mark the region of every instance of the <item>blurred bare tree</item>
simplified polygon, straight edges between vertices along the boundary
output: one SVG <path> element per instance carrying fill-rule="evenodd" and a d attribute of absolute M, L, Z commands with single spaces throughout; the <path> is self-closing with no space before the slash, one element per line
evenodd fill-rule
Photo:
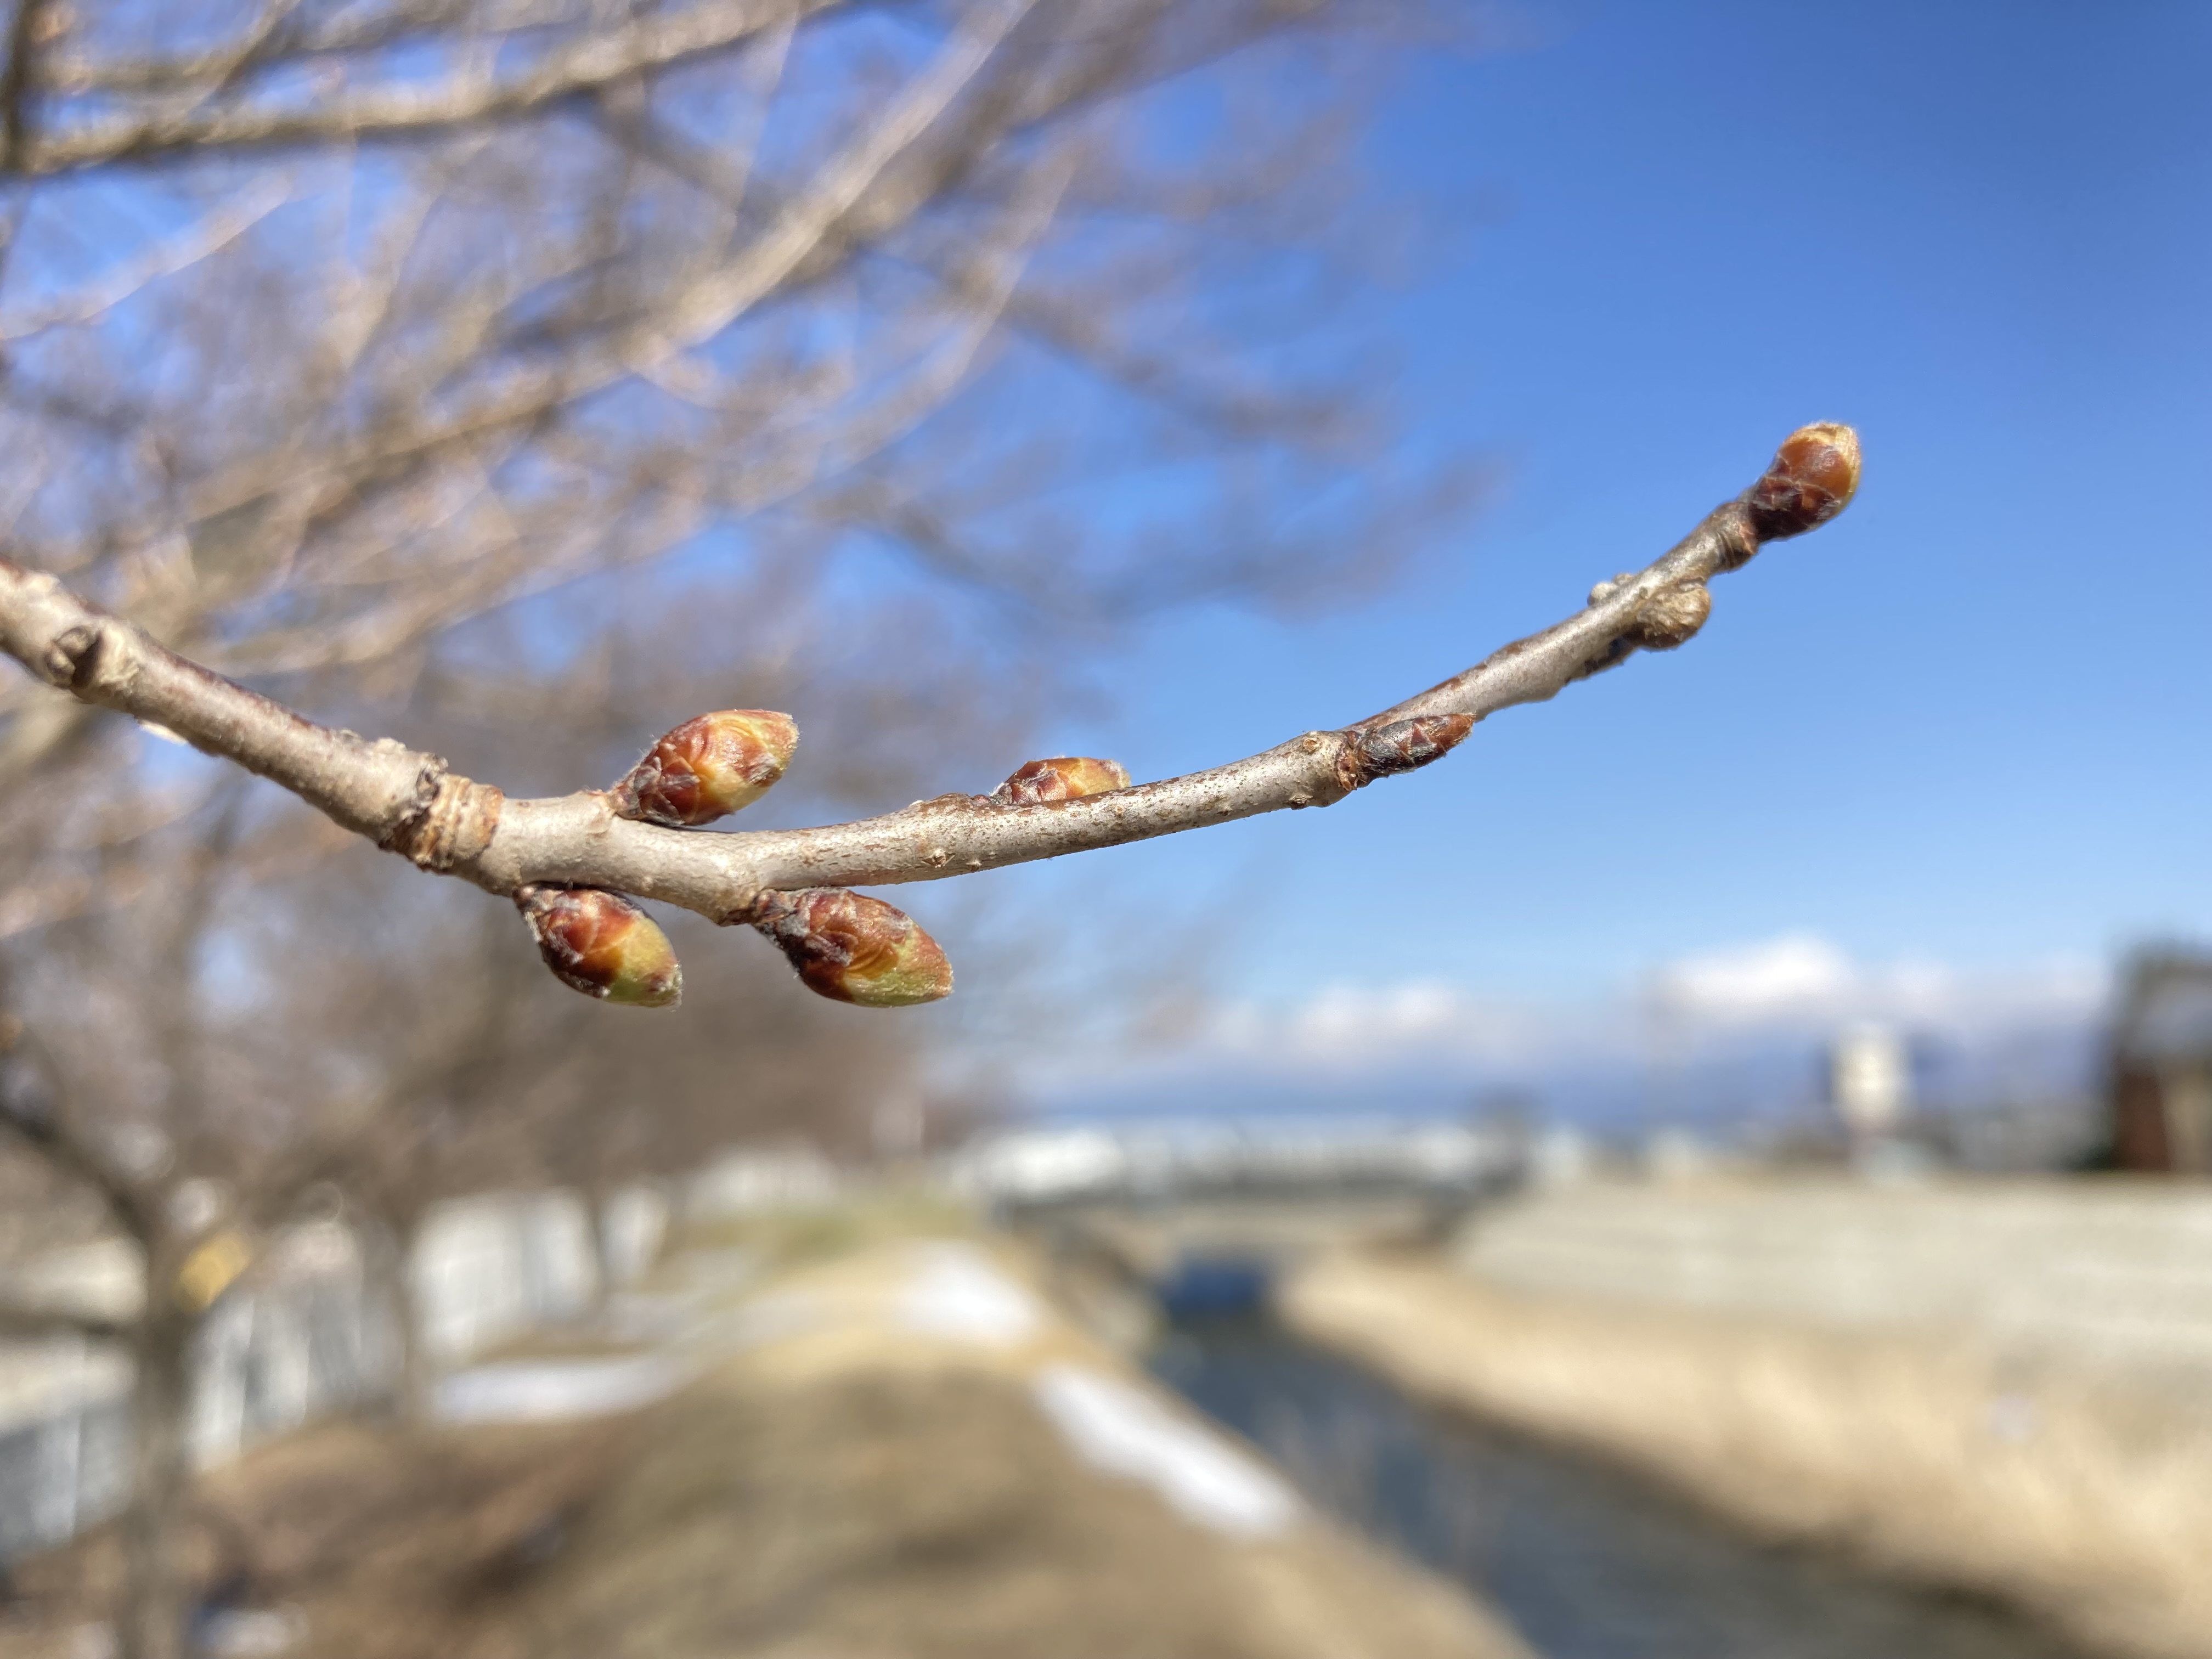
<path fill-rule="evenodd" d="M 1312 345 L 1310 325 L 1329 301 L 1346 111 L 1328 85 L 1260 100 L 1191 74 L 1257 40 L 1303 45 L 1308 74 L 1344 79 L 1327 32 L 1341 4 L 1097 0 L 867 8 L 759 0 L 664 9 L 522 3 L 76 9 L 25 0 L 0 98 L 9 191 L 8 287 L 0 302 L 11 557 L 58 575 L 215 668 L 268 682 L 345 672 L 365 688 L 398 685 L 445 630 L 581 576 L 690 549 L 781 576 L 786 605 L 829 579 L 831 550 L 866 543 L 939 581 L 1001 593 L 1057 619 L 1090 619 L 1211 593 L 1284 597 L 1361 574 L 1459 477 L 1448 470 L 1413 489 L 1377 441 L 1366 377 Z M 0 763 L 13 777 L 86 741 L 91 712 L 16 686 Z M 1150 509 L 1103 511 L 1100 487 L 1147 472 Z"/>
<path fill-rule="evenodd" d="M 195 1340 L 224 1297 L 252 1285 L 289 1225 L 336 1202 L 351 1225 L 374 1299 L 390 1310 L 401 1347 L 392 1401 L 409 1418 L 426 1412 L 429 1385 L 410 1264 L 422 1222 L 441 1200 L 489 1190 L 568 1186 L 598 1206 L 623 1183 L 674 1178 L 729 1145 L 796 1132 L 832 1147 L 863 1141 L 870 1108 L 915 1062 L 920 1036 L 794 992 L 781 963 L 749 953 L 706 953 L 701 1018 L 609 1030 L 515 945 L 516 920 L 504 906 L 454 912 L 392 860 L 334 857 L 344 839 L 294 803 L 232 781 L 135 839 L 128 854 L 141 882 L 19 939 L 0 1121 L 96 1194 L 143 1269 L 130 1308 L 0 1304 L 0 1335 L 73 1334 L 125 1343 L 135 1361 L 136 1503 L 126 1528 L 131 1601 L 125 1622 L 149 1643 L 179 1620 L 186 1588 L 179 1562 L 189 1473 L 189 1384 Z M 702 696 L 701 678 L 716 675 L 710 641 L 666 637 L 689 595 L 607 608 L 588 653 L 539 660 L 525 637 L 492 636 L 416 678 L 410 714 L 441 741 L 495 746 L 525 770 L 611 763 L 650 705 Z M 987 713 L 960 705 L 951 672 L 938 683 L 934 732 L 908 732 L 908 765 L 957 758 L 963 744 L 1003 738 Z M 823 710 L 828 732 L 877 720 L 883 690 L 856 672 Z M 791 690 L 773 664 L 756 662 L 744 684 L 762 693 Z"/>
<path fill-rule="evenodd" d="M 1374 368 L 1328 320 L 1376 237 L 1353 143 L 1378 46 L 1426 22 L 1392 0 L 985 0 L 863 7 L 820 1 L 214 0 L 183 6 L 16 0 L 0 76 L 0 509 L 11 561 L 54 575 L 227 675 L 416 732 L 562 788 L 609 778 L 643 738 L 701 707 L 805 704 L 809 729 L 836 736 L 798 803 L 893 804 L 952 758 L 1002 769 L 1024 724 L 1103 627 L 1196 599 L 1295 605 L 1366 585 L 1467 495 L 1464 467 L 1409 468 L 1388 441 Z M 0 931 L 15 964 L 7 1116 L 21 1139 L 94 1193 L 146 1261 L 143 1307 L 116 1335 L 137 1354 L 141 1456 L 125 1659 L 180 1650 L 173 1518 L 183 1482 L 184 1358 L 196 1322 L 235 1278 L 210 1245 L 276 1228 L 319 1182 L 377 1219 L 394 1263 L 430 1199 L 497 1179 L 594 1181 L 672 1168 L 732 1135 L 850 1112 L 919 1040 L 855 1030 L 751 963 L 712 967 L 713 1017 L 611 1036 L 523 956 L 412 894 L 326 824 L 28 680 L 0 686 Z"/>

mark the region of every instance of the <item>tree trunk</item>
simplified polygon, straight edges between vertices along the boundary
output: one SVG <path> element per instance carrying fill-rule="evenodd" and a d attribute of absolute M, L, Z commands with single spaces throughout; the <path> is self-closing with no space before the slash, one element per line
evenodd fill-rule
<path fill-rule="evenodd" d="M 582 1191 L 587 1231 L 592 1249 L 592 1284 L 588 1309 L 594 1311 L 604 1308 L 615 1287 L 616 1273 L 611 1229 L 611 1191 L 596 1182 L 586 1182 Z"/>
<path fill-rule="evenodd" d="M 412 1273 L 413 1228 L 405 1222 L 383 1218 L 363 1227 L 363 1257 L 369 1297 L 389 1312 L 396 1349 L 394 1370 L 383 1401 L 392 1415 L 401 1421 L 424 1422 L 431 1414 L 434 1380 L 423 1344 L 423 1313 Z"/>
<path fill-rule="evenodd" d="M 190 1399 L 189 1346 L 194 1324 L 149 1285 L 147 1312 L 136 1344 L 132 1413 L 134 1449 L 133 1496 L 123 1524 L 126 1572 L 118 1627 L 118 1659 L 184 1659 L 190 1592 L 182 1535 L 185 1503 L 191 1474 L 187 1429 Z"/>
<path fill-rule="evenodd" d="M 395 1395 L 399 1414 L 405 1422 L 425 1422 L 433 1415 L 435 1379 L 425 1345 L 425 1313 L 413 1271 L 414 1234 L 411 1230 L 394 1236 L 393 1310 L 398 1348 Z"/>

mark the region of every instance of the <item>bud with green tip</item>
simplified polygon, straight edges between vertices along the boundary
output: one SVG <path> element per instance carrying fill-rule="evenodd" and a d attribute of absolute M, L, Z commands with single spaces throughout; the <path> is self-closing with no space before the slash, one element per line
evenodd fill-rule
<path fill-rule="evenodd" d="M 517 890 L 514 902 L 529 925 L 544 962 L 558 979 L 573 988 L 610 1003 L 651 1007 L 673 1006 L 680 999 L 682 972 L 665 934 L 639 906 L 620 895 L 596 889 L 557 887 L 532 884 Z"/>
<path fill-rule="evenodd" d="M 1016 771 L 988 799 L 997 804 L 1023 805 L 1076 799 L 1129 787 L 1131 780 L 1127 769 L 1115 761 L 1089 757 L 1053 757 L 1030 761 Z"/>
<path fill-rule="evenodd" d="M 954 987 L 951 968 L 938 944 L 905 914 L 879 900 L 839 888 L 765 892 L 747 917 L 755 927 L 778 944 L 808 988 L 830 999 L 871 1007 L 903 1006 L 933 1001 L 949 995 Z"/>
<path fill-rule="evenodd" d="M 750 804 L 779 781 L 799 741 L 795 724 L 787 714 L 763 710 L 725 710 L 695 717 L 663 736 L 612 792 L 617 813 L 678 829 L 705 824 Z"/>

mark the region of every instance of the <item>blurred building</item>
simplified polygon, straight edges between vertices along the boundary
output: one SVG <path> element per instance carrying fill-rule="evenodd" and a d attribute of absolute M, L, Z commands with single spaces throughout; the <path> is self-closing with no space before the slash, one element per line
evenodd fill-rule
<path fill-rule="evenodd" d="M 2113 1161 L 2121 1169 L 2176 1174 L 2212 1175 L 2212 955 L 2165 950 L 2136 957 L 2126 976 L 2112 1026 L 2110 1105 Z"/>
<path fill-rule="evenodd" d="M 1896 1030 L 1883 1025 L 1867 1022 L 1850 1028 L 1837 1038 L 1829 1051 L 1829 1086 L 1832 1101 L 1855 1144 L 1864 1146 L 1893 1137 L 1901 1129 L 1911 1106 L 1910 1067 L 1905 1042 Z"/>

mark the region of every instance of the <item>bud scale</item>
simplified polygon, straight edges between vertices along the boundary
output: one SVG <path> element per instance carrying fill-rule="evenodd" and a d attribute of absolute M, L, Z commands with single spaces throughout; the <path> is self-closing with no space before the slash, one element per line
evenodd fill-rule
<path fill-rule="evenodd" d="M 568 889 L 532 884 L 517 890 L 514 902 L 529 925 L 545 964 L 563 983 L 584 994 L 615 1004 L 654 1007 L 674 1006 L 680 999 L 682 972 L 665 934 L 640 907 L 621 895 L 590 888 Z"/>
<path fill-rule="evenodd" d="M 749 920 L 781 947 L 807 988 L 829 999 L 872 1007 L 904 1006 L 940 1000 L 952 992 L 952 969 L 938 944 L 904 913 L 880 900 L 836 888 L 767 892 L 756 904 Z"/>
<path fill-rule="evenodd" d="M 617 811 L 622 816 L 678 828 L 697 827 L 739 810 L 758 798 L 780 779 L 799 741 L 795 724 L 787 714 L 763 710 L 724 710 L 698 716 L 678 726 L 659 739 L 613 791 Z"/>
<path fill-rule="evenodd" d="M 1801 428 L 1784 441 L 1766 472 L 1743 498 L 1756 536 L 1762 541 L 1796 536 L 1819 526 L 1840 514 L 1854 496 L 1860 477 L 1860 447 L 1856 432 L 1846 424 L 1817 423 Z"/>
<path fill-rule="evenodd" d="M 1129 773 L 1117 762 L 1091 757 L 1061 757 L 1032 760 L 1016 770 L 988 799 L 997 804 L 1023 805 L 1076 799 L 1129 787 Z"/>

